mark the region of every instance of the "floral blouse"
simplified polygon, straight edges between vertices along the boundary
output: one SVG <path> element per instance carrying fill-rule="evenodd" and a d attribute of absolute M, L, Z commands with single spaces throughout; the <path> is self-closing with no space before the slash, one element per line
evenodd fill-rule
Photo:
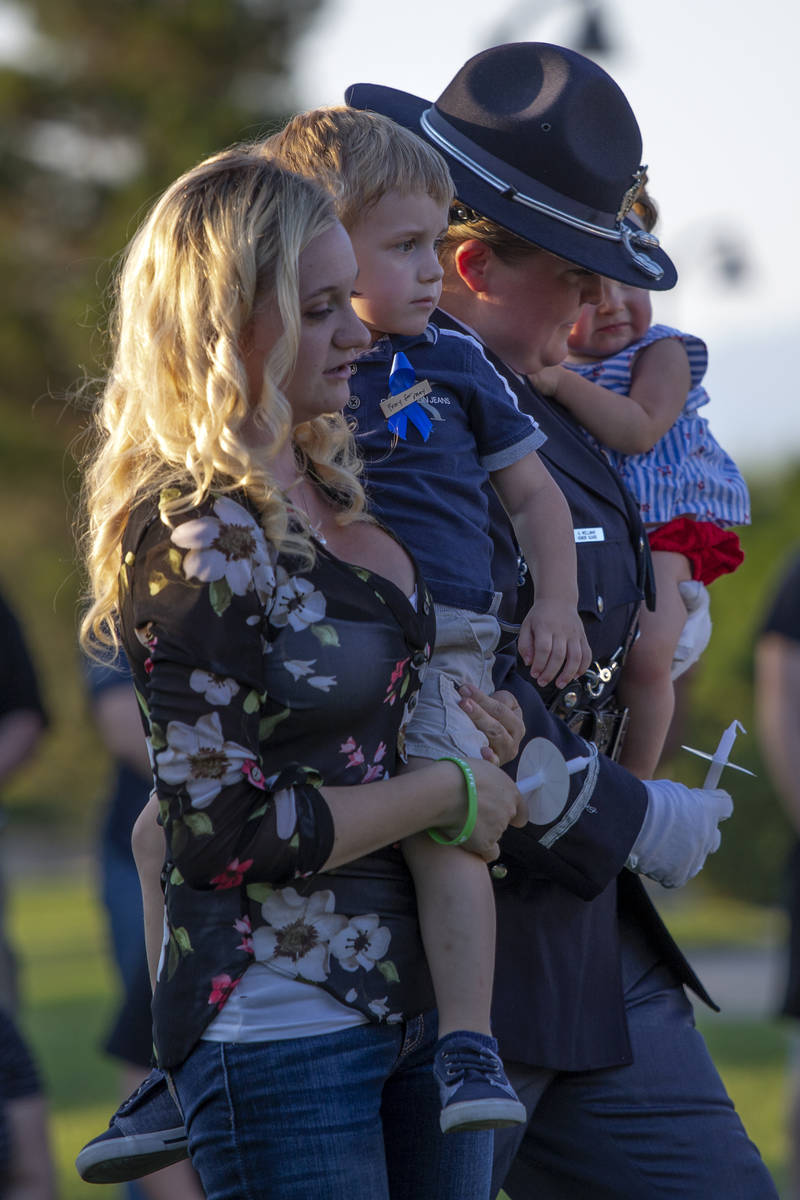
<path fill-rule="evenodd" d="M 324 874 L 319 873 L 333 846 L 333 823 L 319 785 L 351 785 L 384 779 L 392 773 L 434 636 L 432 603 L 421 577 L 417 577 L 418 610 L 390 580 L 337 559 L 319 545 L 314 567 L 299 570 L 271 547 L 246 499 L 217 495 L 167 525 L 152 502 L 134 510 L 124 538 L 120 597 L 122 633 L 142 709 L 167 841 L 165 934 L 153 1007 L 156 1050 L 162 1067 L 183 1061 L 254 959 L 325 990 L 374 1021 L 395 1020 L 433 1006 L 433 993 L 420 939 L 413 885 L 398 847 L 390 847 Z"/>

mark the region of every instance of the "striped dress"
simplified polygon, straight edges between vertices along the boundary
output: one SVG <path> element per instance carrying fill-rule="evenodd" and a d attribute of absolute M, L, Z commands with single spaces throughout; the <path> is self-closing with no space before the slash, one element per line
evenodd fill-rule
<path fill-rule="evenodd" d="M 612 357 L 590 363 L 563 364 L 591 381 L 618 394 L 629 394 L 633 361 L 640 350 L 663 338 L 679 339 L 687 351 L 691 373 L 691 387 L 685 404 L 675 423 L 649 452 L 628 456 L 597 443 L 619 472 L 638 501 L 643 521 L 648 525 L 663 524 L 681 515 L 689 515 L 724 527 L 750 523 L 750 511 L 747 485 L 736 465 L 711 434 L 707 421 L 697 411 L 710 400 L 701 383 L 706 371 L 708 357 L 705 343 L 693 336 L 663 325 L 653 325 L 643 337 Z"/>

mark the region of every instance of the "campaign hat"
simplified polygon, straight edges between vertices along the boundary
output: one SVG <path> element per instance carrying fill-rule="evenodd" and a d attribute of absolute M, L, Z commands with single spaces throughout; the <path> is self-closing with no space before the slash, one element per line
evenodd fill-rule
<path fill-rule="evenodd" d="M 427 140 L 446 158 L 460 204 L 491 220 L 527 241 L 588 269 L 621 282 L 653 290 L 667 290 L 676 283 L 677 270 L 656 239 L 629 219 L 629 212 L 645 176 L 640 128 L 623 91 L 601 66 L 575 51 L 548 43 L 520 42 L 491 47 L 469 59 L 434 103 L 398 89 L 362 82 L 348 87 L 345 100 L 352 107 L 379 112 Z"/>

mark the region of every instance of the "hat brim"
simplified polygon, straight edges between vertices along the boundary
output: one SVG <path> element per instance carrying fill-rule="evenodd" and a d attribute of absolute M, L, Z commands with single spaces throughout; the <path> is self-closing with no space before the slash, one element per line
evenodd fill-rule
<path fill-rule="evenodd" d="M 677 282 L 677 269 L 662 248 L 647 249 L 646 253 L 662 270 L 661 278 L 654 279 L 637 267 L 620 240 L 610 240 L 568 225 L 506 197 L 437 144 L 436 148 L 447 161 L 454 183 L 457 197 L 466 205 L 531 243 L 593 272 L 632 286 L 656 291 L 669 290 Z M 377 112 L 393 120 L 433 145 L 421 122 L 422 114 L 432 107 L 431 103 L 412 94 L 382 85 L 358 83 L 347 88 L 344 99 L 350 107 Z"/>

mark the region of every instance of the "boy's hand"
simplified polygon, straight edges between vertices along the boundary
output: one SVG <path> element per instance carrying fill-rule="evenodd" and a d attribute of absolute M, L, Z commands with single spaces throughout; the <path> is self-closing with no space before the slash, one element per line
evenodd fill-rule
<path fill-rule="evenodd" d="M 557 601 L 544 598 L 535 602 L 522 623 L 518 640 L 518 650 L 523 661 L 530 669 L 531 676 L 541 687 L 553 681 L 560 688 L 585 671 L 591 663 L 591 654 L 582 623 L 575 608 L 565 606 Z"/>

